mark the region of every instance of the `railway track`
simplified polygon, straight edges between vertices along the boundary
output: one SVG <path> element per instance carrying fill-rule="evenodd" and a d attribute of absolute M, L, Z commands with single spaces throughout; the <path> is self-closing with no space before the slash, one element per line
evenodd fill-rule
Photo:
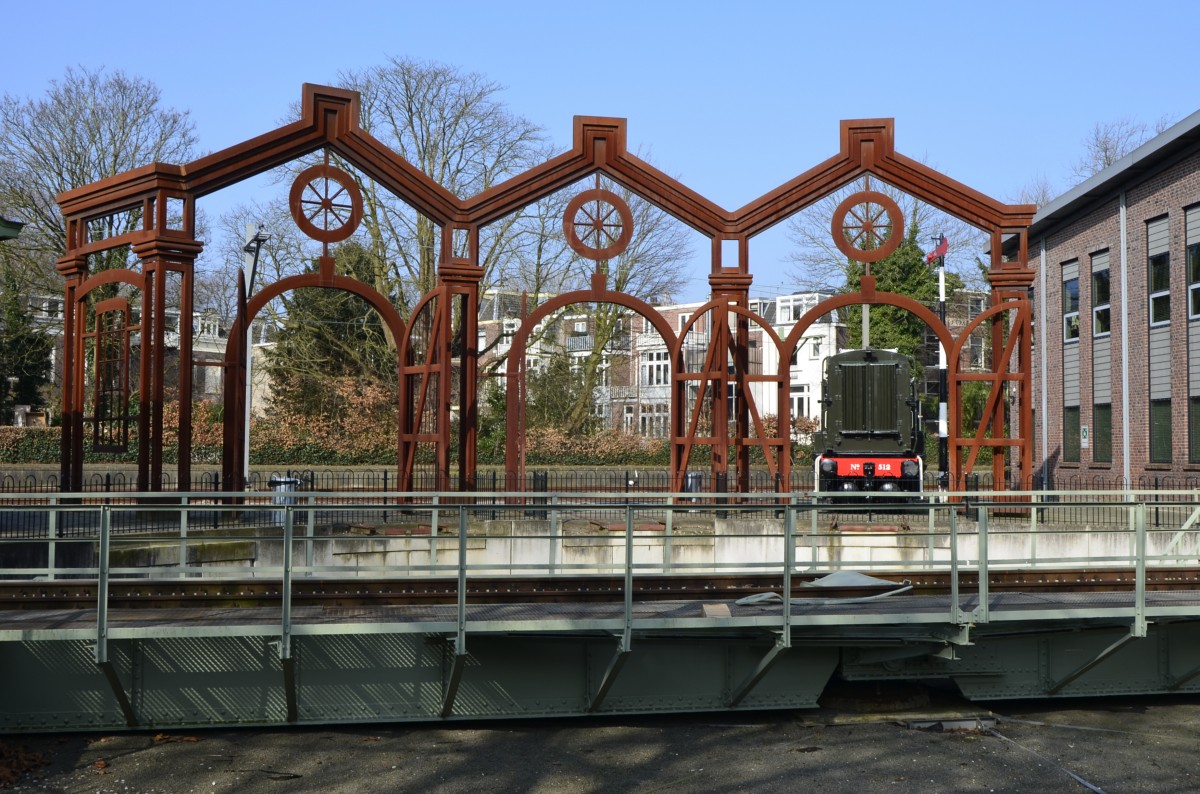
<path fill-rule="evenodd" d="M 251 579 L 141 579 L 109 582 L 108 608 L 163 608 L 264 606 L 280 602 L 283 593 L 279 580 Z M 292 585 L 292 605 L 354 606 L 453 603 L 458 598 L 456 577 L 361 579 L 314 578 L 294 578 Z M 609 601 L 624 598 L 623 576 L 589 575 L 542 577 L 471 577 L 467 583 L 467 600 L 472 603 L 555 603 Z M 633 582 L 635 600 L 725 600 L 780 589 L 782 581 L 778 574 L 702 575 L 639 575 Z M 989 571 L 988 585 L 991 592 L 1105 592 L 1131 590 L 1135 585 L 1135 571 L 1130 568 L 1087 568 Z M 93 579 L 0 581 L 0 610 L 93 609 L 97 603 L 97 582 Z M 1200 590 L 1200 568 L 1150 568 L 1146 573 L 1147 590 Z M 951 592 L 949 573 L 920 571 L 879 574 L 879 578 L 898 583 L 911 582 L 915 594 L 933 595 Z M 799 574 L 793 576 L 793 597 L 857 597 L 888 589 L 886 585 L 875 587 L 804 587 L 813 577 Z M 978 589 L 978 576 L 972 572 L 959 575 L 959 592 L 972 592 Z"/>

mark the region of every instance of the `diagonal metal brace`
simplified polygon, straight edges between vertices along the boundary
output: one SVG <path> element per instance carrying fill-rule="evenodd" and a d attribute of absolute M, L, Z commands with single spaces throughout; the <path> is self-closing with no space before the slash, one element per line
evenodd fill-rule
<path fill-rule="evenodd" d="M 1132 631 L 1114 642 L 1086 663 L 1051 685 L 1047 690 L 1047 694 L 1057 694 L 1067 685 L 1080 677 L 1107 659 L 1133 640 L 1140 638 L 1136 631 Z"/>
<path fill-rule="evenodd" d="M 631 650 L 631 644 L 629 640 L 629 633 L 623 634 L 616 651 L 611 659 L 603 677 L 600 685 L 588 706 L 588 712 L 593 713 L 599 709 L 617 678 Z"/>
<path fill-rule="evenodd" d="M 138 727 L 138 722 L 130 700 L 111 661 L 104 659 L 103 661 L 97 660 L 96 665 L 103 673 L 118 702 L 121 712 L 125 719 L 127 727 L 133 728 Z"/>
<path fill-rule="evenodd" d="M 730 707 L 736 707 L 742 701 L 773 666 L 783 653 L 790 650 L 790 646 L 781 636 L 760 661 L 753 672 L 749 675 L 737 689 L 730 700 Z"/>
<path fill-rule="evenodd" d="M 298 710 L 296 688 L 295 659 L 290 655 L 281 658 L 286 706 L 286 722 L 293 723 L 298 722 Z"/>
<path fill-rule="evenodd" d="M 1180 676 L 1174 677 L 1169 677 L 1168 682 L 1167 689 L 1171 691 L 1178 690 L 1184 685 L 1200 675 L 1200 666 L 1197 666 Z"/>
<path fill-rule="evenodd" d="M 440 716 L 446 718 L 452 714 L 456 697 L 461 681 L 465 665 L 467 654 L 465 650 L 465 642 L 455 641 L 454 654 L 450 671 L 447 679 Z"/>
<path fill-rule="evenodd" d="M 94 661 L 103 674 L 115 696 L 128 727 L 137 727 L 137 720 L 131 702 L 108 655 L 108 589 L 111 561 L 110 556 L 111 514 L 109 505 L 103 505 L 101 511 L 100 541 L 98 552 L 96 630 L 96 638 L 94 650 Z"/>

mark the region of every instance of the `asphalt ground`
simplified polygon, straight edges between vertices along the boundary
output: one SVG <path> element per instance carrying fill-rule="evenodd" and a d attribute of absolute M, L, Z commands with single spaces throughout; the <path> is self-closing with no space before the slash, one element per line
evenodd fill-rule
<path fill-rule="evenodd" d="M 1103 699 L 976 704 L 881 695 L 865 688 L 820 710 L 553 720 L 88 734 L 0 736 L 0 773 L 19 773 L 11 791 L 113 794 L 274 793 L 459 792 L 829 792 L 861 794 L 873 792 L 1190 792 L 1200 791 L 1200 697 Z M 911 728 L 911 720 L 943 720 L 931 728 Z"/>

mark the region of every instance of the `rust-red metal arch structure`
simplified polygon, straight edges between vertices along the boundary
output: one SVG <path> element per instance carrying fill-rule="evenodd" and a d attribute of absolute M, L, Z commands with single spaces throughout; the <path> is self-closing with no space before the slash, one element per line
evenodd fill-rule
<path fill-rule="evenodd" d="M 515 487 L 525 480 L 525 438 L 523 392 L 528 341 L 533 329 L 545 319 L 569 306 L 587 303 L 604 303 L 622 306 L 651 323 L 664 341 L 669 352 L 673 371 L 678 371 L 681 354 L 680 341 L 664 317 L 647 302 L 629 294 L 607 290 L 601 278 L 594 278 L 592 288 L 563 294 L 544 302 L 527 315 L 513 337 L 506 366 L 506 413 L 509 419 L 506 441 L 506 479 Z"/>
<path fill-rule="evenodd" d="M 842 120 L 838 153 L 735 211 L 723 208 L 627 151 L 624 119 L 576 116 L 571 149 L 474 196 L 458 198 L 359 127 L 359 96 L 343 89 L 304 85 L 299 120 L 183 165 L 153 163 L 58 196 L 67 229 L 66 249 L 57 266 L 65 279 L 68 310 L 64 323 L 63 486 L 68 489 L 81 484 L 85 362 L 78 340 L 83 332 L 73 303 L 89 276 L 89 256 L 127 245 L 139 259 L 145 284 L 142 355 L 146 416 L 140 440 L 146 447 L 161 449 L 162 426 L 165 281 L 170 272 L 181 276 L 179 359 L 188 364 L 192 357 L 192 294 L 194 261 L 204 245 L 195 238 L 196 199 L 323 149 L 336 155 L 441 227 L 438 299 L 424 303 L 444 332 L 426 341 L 437 349 L 424 363 L 411 360 L 406 341 L 401 346 L 401 391 L 427 389 L 432 378 L 454 373 L 460 386 L 453 405 L 445 388 L 437 400 L 401 400 L 400 461 L 413 460 L 409 448 L 418 443 L 433 443 L 440 483 L 448 481 L 452 448 L 458 445 L 460 489 L 475 486 L 474 446 L 478 352 L 473 342 L 483 270 L 478 261 L 479 229 L 541 198 L 599 172 L 710 239 L 711 299 L 736 315 L 719 356 L 732 347 L 736 381 L 744 384 L 749 312 L 751 238 L 867 174 L 990 234 L 993 307 L 1019 307 L 990 313 L 993 348 L 1010 356 L 993 355 L 993 382 L 1018 382 L 1015 422 L 1006 420 L 1004 400 L 989 400 L 992 427 L 1016 428 L 1021 478 L 1031 475 L 1031 446 L 1022 429 L 1031 427 L 1028 291 L 1034 279 L 1028 263 L 1027 229 L 1036 208 L 999 202 L 895 151 L 892 119 Z M 191 366 L 179 370 L 180 488 L 188 488 L 191 442 Z M 736 468 L 734 481 L 743 483 L 748 457 L 729 458 L 728 449 L 746 447 L 723 430 L 710 440 L 719 466 Z M 97 240 L 93 223 L 115 213 L 138 212 L 142 228 L 126 234 Z M 457 305 L 469 327 L 468 344 L 456 356 L 448 320 Z M 162 457 L 139 462 L 139 481 L 156 490 L 162 480 Z M 469 254 L 456 259 L 450 241 L 458 232 L 467 234 Z M 870 305 L 884 296 L 864 291 L 837 300 Z M 749 433 L 751 415 L 744 407 L 735 418 L 736 434 Z M 458 439 L 450 438 L 450 415 L 455 410 L 462 418 Z M 412 484 L 412 467 L 401 464 L 398 473 L 402 487 Z M 736 262 L 721 261 L 726 242 L 736 242 Z M 436 430 L 428 439 L 420 434 L 429 410 Z M 1009 236 L 1017 239 L 1009 260 L 1002 255 L 1002 245 Z M 673 453 L 672 464 L 676 485 L 685 462 Z M 226 359 L 227 376 L 236 381 L 242 370 Z M 685 433 L 672 440 L 676 447 L 690 442 Z M 786 439 L 776 437 L 770 446 L 786 449 Z M 972 443 L 955 435 L 955 448 Z M 168 220 L 178 214 L 183 220 L 173 227 Z M 962 337 L 947 349 L 961 350 Z"/>
<path fill-rule="evenodd" d="M 710 336 L 702 367 L 695 370 L 684 367 L 672 373 L 672 482 L 676 490 L 682 490 L 683 478 L 695 447 L 709 447 L 713 483 L 728 481 L 729 465 L 734 463 L 738 490 L 749 490 L 750 452 L 755 446 L 761 450 L 770 476 L 781 487 L 790 476 L 790 445 L 785 428 L 779 426 L 773 436 L 768 431 L 753 396 L 752 383 L 776 383 L 776 394 L 784 394 L 788 369 L 782 368 L 775 373 L 751 373 L 748 364 L 748 339 L 751 324 L 755 325 L 779 351 L 783 348 L 782 340 L 765 319 L 739 304 L 716 297 L 697 309 L 681 331 L 678 343 L 681 361 L 686 340 L 706 315 Z M 702 404 L 706 393 L 710 399 L 709 434 L 700 434 Z M 725 398 L 732 385 L 738 409 L 731 418 Z M 729 423 L 735 423 L 734 437 L 729 438 Z M 691 408 L 685 415 L 689 395 L 694 395 Z M 729 455 L 729 446 L 734 446 L 734 456 Z M 731 315 L 736 319 L 732 326 L 729 321 Z"/>
<path fill-rule="evenodd" d="M 227 375 L 224 382 L 223 416 L 241 418 L 246 416 L 246 355 L 249 330 L 258 313 L 272 300 L 288 292 L 304 288 L 342 290 L 356 295 L 369 303 L 378 313 L 395 340 L 406 339 L 404 322 L 396 308 L 374 289 L 352 278 L 328 272 L 321 272 L 286 277 L 265 287 L 244 302 L 245 312 L 239 311 L 231 329 L 224 356 L 224 364 Z M 222 476 L 228 490 L 240 491 L 244 489 L 246 473 L 241 465 L 245 455 L 245 424 L 226 420 L 223 427 Z M 400 346 L 397 353 L 397 380 L 399 384 L 404 349 Z M 396 410 L 403 416 L 403 390 Z M 239 292 L 244 293 L 244 285 L 239 277 Z M 331 269 L 331 263 L 326 263 L 326 271 Z"/>

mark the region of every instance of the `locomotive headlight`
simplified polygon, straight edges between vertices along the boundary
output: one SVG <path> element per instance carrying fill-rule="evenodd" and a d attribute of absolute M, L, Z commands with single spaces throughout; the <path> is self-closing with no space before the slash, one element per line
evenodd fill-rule
<path fill-rule="evenodd" d="M 822 459 L 820 466 L 821 474 L 831 475 L 836 473 L 837 468 L 836 461 L 829 459 Z"/>
<path fill-rule="evenodd" d="M 914 460 L 905 460 L 902 465 L 902 475 L 906 477 L 916 477 L 919 473 L 919 464 Z"/>
<path fill-rule="evenodd" d="M 859 490 L 858 485 L 855 481 L 847 480 L 840 483 L 840 489 L 844 491 L 855 491 Z"/>
<path fill-rule="evenodd" d="M 898 486 L 897 483 L 890 481 L 886 481 L 879 484 L 879 491 L 885 491 L 889 492 L 898 490 Z"/>

